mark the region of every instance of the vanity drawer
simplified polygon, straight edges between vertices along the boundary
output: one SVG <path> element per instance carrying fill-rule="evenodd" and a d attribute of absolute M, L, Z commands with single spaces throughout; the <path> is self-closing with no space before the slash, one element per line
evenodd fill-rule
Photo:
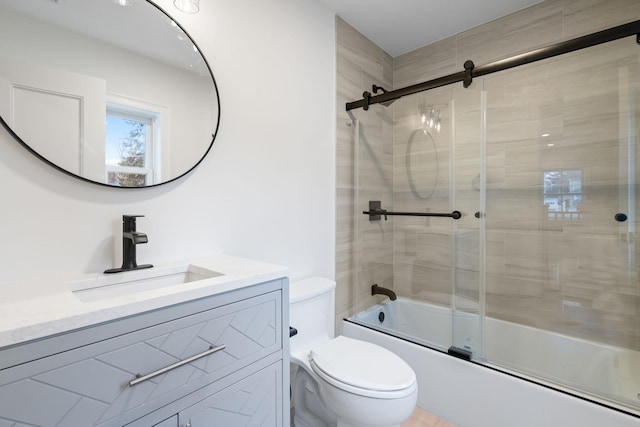
<path fill-rule="evenodd" d="M 282 367 L 281 363 L 276 363 L 214 394 L 183 411 L 178 414 L 180 426 L 200 427 L 221 426 L 239 426 L 243 425 L 267 427 L 277 427 L 283 425 L 282 403 L 282 385 L 280 381 Z"/>
<path fill-rule="evenodd" d="M 42 426 L 121 426 L 275 352 L 282 350 L 282 292 L 275 291 L 209 310 L 167 321 L 159 324 L 0 371 L 0 420 Z M 111 327 L 107 324 L 92 329 Z M 185 303 L 186 313 L 191 303 Z"/>

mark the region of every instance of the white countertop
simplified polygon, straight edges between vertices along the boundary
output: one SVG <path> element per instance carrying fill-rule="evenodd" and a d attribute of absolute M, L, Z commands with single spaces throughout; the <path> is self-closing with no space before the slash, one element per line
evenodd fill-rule
<path fill-rule="evenodd" d="M 104 322 L 171 305 L 238 289 L 255 284 L 287 276 L 289 272 L 286 267 L 218 254 L 200 258 L 156 265 L 151 269 L 105 275 L 100 273 L 5 286 L 0 296 L 0 348 Z M 223 273 L 219 276 L 191 282 L 86 302 L 81 301 L 73 291 L 78 282 L 108 280 L 117 280 L 128 275 L 134 279 L 139 275 L 150 274 L 155 270 L 165 267 L 187 265 L 186 264 Z"/>

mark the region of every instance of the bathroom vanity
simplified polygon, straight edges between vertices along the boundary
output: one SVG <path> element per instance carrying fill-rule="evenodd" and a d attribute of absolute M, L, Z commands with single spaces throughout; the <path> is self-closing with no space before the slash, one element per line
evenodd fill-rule
<path fill-rule="evenodd" d="M 288 278 L 286 268 L 222 255 L 208 257 L 110 277 L 101 275 L 18 286 L 0 299 L 0 425 L 75 426 L 188 427 L 245 425 L 251 421 L 264 426 L 289 426 Z"/>

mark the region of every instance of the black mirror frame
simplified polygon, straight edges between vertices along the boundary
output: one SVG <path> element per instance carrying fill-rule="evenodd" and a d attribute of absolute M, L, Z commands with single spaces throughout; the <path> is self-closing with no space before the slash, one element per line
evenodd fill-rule
<path fill-rule="evenodd" d="M 137 187 L 126 187 L 111 185 L 86 178 L 71 172 L 55 164 L 40 154 L 30 146 L 16 134 L 0 115 L 0 123 L 12 137 L 37 158 L 57 170 L 69 176 L 86 182 L 104 187 L 127 190 L 132 189 L 143 189 L 156 187 L 173 182 L 187 175 L 199 166 L 211 150 L 219 129 L 221 113 L 220 96 L 218 86 L 209 64 L 201 49 L 186 30 L 163 9 L 151 0 L 143 0 L 156 8 L 161 13 L 174 22 L 184 33 L 195 46 L 204 62 L 207 70 L 212 80 L 216 95 L 216 100 L 218 112 L 215 127 L 210 144 L 199 160 L 190 168 L 181 174 L 168 180 L 159 183 Z"/>

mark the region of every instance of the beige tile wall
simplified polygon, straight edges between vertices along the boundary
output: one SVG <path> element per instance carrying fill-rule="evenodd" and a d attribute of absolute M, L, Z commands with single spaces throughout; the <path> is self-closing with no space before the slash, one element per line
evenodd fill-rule
<path fill-rule="evenodd" d="M 383 201 L 387 207 L 392 203 L 393 162 L 392 133 L 393 124 L 390 110 L 385 112 L 383 107 L 377 106 L 368 111 L 356 110 L 351 117 L 345 110 L 346 102 L 360 99 L 365 90 L 370 91 L 373 84 L 392 89 L 393 61 L 390 56 L 338 17 L 336 22 L 337 42 L 337 151 L 337 218 L 336 231 L 337 235 L 336 262 L 336 324 L 339 328 L 341 319 L 373 303 L 369 290 L 373 281 L 388 287 L 392 274 L 393 233 L 391 224 L 381 222 L 369 224 L 366 216 L 356 213 L 367 209 L 366 202 L 370 198 Z M 368 258 L 362 261 L 360 270 L 356 275 L 356 255 L 365 252 Z M 355 179 L 360 182 L 359 200 L 366 200 L 356 207 Z M 359 152 L 355 152 L 354 138 L 361 137 Z M 360 162 L 359 173 L 356 177 L 354 164 Z M 361 221 L 360 232 L 356 234 L 356 221 Z M 355 286 L 358 278 L 362 286 Z"/>
<path fill-rule="evenodd" d="M 393 59 L 342 20 L 337 21 L 338 150 L 337 281 L 337 321 L 383 298 L 368 296 L 371 283 L 387 286 L 404 295 L 446 305 L 457 295 L 456 305 L 474 312 L 480 299 L 479 222 L 472 214 L 479 209 L 480 110 L 483 89 L 486 93 L 487 113 L 486 175 L 487 179 L 486 241 L 486 306 L 489 316 L 640 349 L 640 306 L 637 259 L 628 259 L 629 242 L 635 239 L 612 220 L 612 210 L 623 209 L 625 193 L 618 182 L 626 180 L 626 171 L 621 170 L 627 136 L 625 121 L 629 100 L 622 96 L 625 79 L 638 79 L 638 46 L 627 40 L 625 46 L 594 48 L 598 53 L 582 52 L 477 79 L 468 90 L 458 83 L 398 100 L 389 108 L 373 105 L 369 111 L 353 110 L 354 117 L 359 119 L 359 133 L 344 109 L 345 102 L 359 99 L 374 84 L 398 88 L 460 71 L 468 58 L 480 65 L 640 18 L 640 3 L 636 0 L 547 0 L 532 7 Z M 585 191 L 580 222 L 550 222 L 542 198 L 542 171 L 574 168 L 583 170 Z M 436 211 L 462 210 L 466 215 L 452 226 L 450 219 L 396 218 L 371 224 L 361 212 L 369 199 L 382 200 L 386 209 Z M 422 102 L 436 106 L 442 113 L 441 132 L 415 133 L 419 127 L 417 111 Z M 551 150 L 540 137 L 543 130 L 557 140 Z M 425 162 L 407 164 L 407 152 Z M 361 151 L 355 154 L 353 140 L 359 136 Z M 409 184 L 409 175 L 420 189 L 416 195 Z M 359 161 L 361 174 L 354 176 L 354 164 Z M 356 206 L 355 180 L 360 183 Z"/>

